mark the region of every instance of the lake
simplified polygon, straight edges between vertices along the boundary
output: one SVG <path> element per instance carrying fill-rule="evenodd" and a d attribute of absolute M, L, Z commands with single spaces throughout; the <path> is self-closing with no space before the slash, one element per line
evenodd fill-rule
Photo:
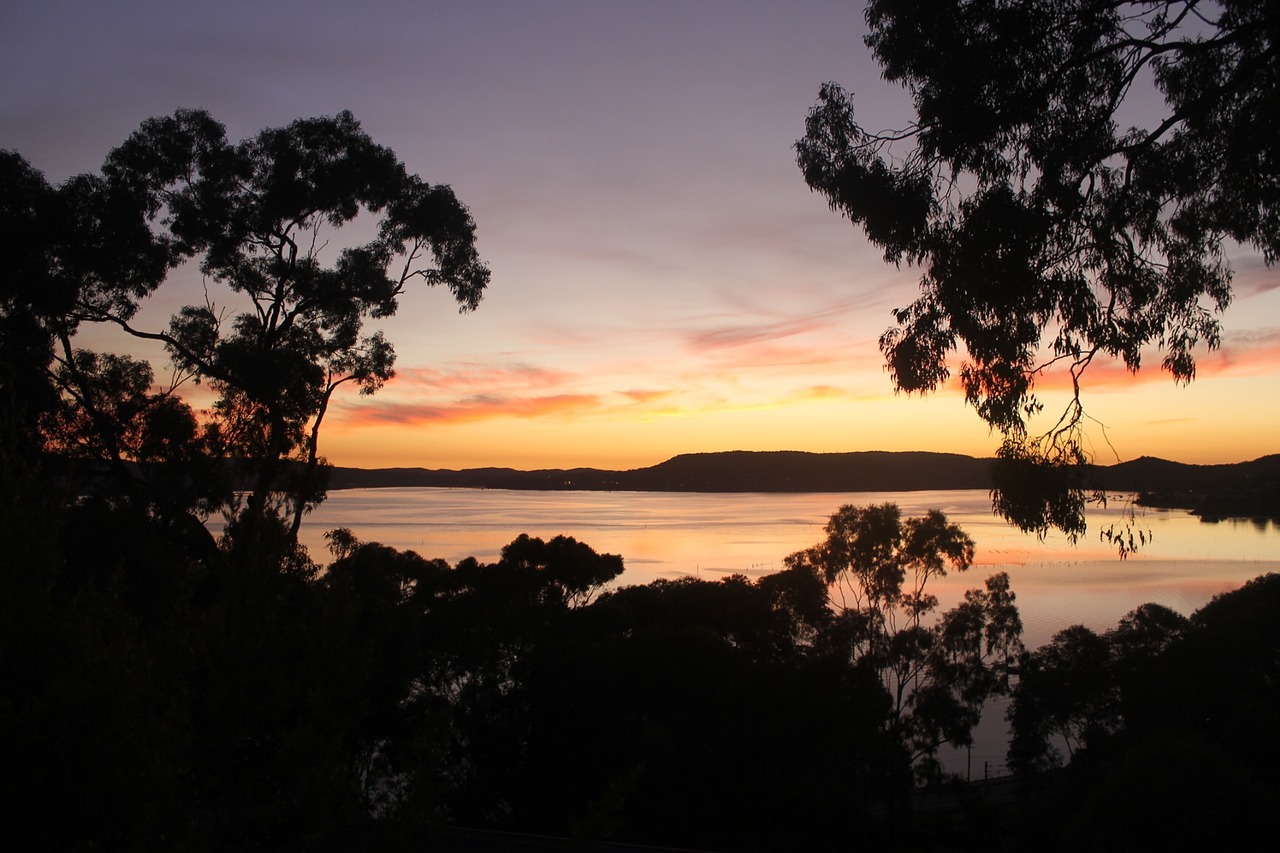
<path fill-rule="evenodd" d="M 1039 645 L 1063 627 L 1077 623 L 1104 630 L 1139 604 L 1153 600 L 1187 614 L 1220 593 L 1264 572 L 1280 571 L 1280 526 L 1246 521 L 1204 523 L 1185 511 L 1134 508 L 1135 522 L 1153 541 L 1122 562 L 1113 548 L 1098 541 L 1098 529 L 1122 521 L 1130 508 L 1124 496 L 1116 496 L 1106 509 L 1090 508 L 1088 533 L 1074 547 L 1059 533 L 1041 540 L 1016 530 L 992 514 L 986 490 L 846 493 L 739 493 L 535 491 L 434 488 L 337 489 L 305 522 L 301 538 L 318 560 L 327 558 L 322 533 L 335 527 L 348 527 L 363 541 L 374 541 L 454 563 L 470 555 L 482 561 L 497 561 L 501 547 L 523 533 L 547 539 L 560 534 L 570 535 L 600 551 L 622 555 L 626 569 L 619 584 L 644 584 L 656 579 L 693 575 L 711 580 L 733 573 L 756 576 L 783 568 L 783 557 L 821 541 L 827 518 L 842 504 L 898 503 L 906 517 L 938 508 L 976 540 L 976 563 L 968 572 L 944 578 L 935 591 L 946 603 L 997 571 L 1009 572 L 1026 627 L 1028 645 Z"/>
<path fill-rule="evenodd" d="M 783 557 L 821 541 L 827 518 L 842 504 L 897 503 L 908 518 L 938 508 L 976 540 L 976 564 L 966 573 L 953 574 L 930 587 L 947 608 L 996 571 L 1009 572 L 1024 624 L 1024 642 L 1033 648 L 1047 642 L 1055 632 L 1075 623 L 1104 631 L 1141 603 L 1157 602 L 1189 615 L 1212 597 L 1263 573 L 1280 571 L 1280 525 L 1245 521 L 1205 523 L 1185 511 L 1132 508 L 1126 495 L 1114 496 L 1106 509 L 1090 508 L 1088 533 L 1074 546 L 1056 532 L 1042 541 L 1014 529 L 991 513 L 989 494 L 985 490 L 851 493 L 715 493 L 527 491 L 432 488 L 334 490 L 303 524 L 302 539 L 316 559 L 325 561 L 323 533 L 335 527 L 349 527 L 357 537 L 455 563 L 468 556 L 495 562 L 502 547 L 522 533 L 547 539 L 565 533 L 600 551 L 623 555 L 625 570 L 617 584 L 644 584 L 656 579 L 695 576 L 713 580 L 735 572 L 753 577 L 783 568 Z M 1002 767 L 1007 736 L 1001 704 L 987 710 L 972 756 L 974 776 L 982 775 L 984 765 Z M 1134 525 L 1152 541 L 1122 562 L 1113 547 L 1099 542 L 1098 529 L 1124 520 L 1132 509 Z M 943 757 L 949 771 L 963 773 L 971 756 L 958 752 Z"/>

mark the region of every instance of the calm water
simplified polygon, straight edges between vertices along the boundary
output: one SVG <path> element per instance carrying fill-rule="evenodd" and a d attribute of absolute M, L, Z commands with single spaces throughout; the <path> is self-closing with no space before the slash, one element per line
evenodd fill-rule
<path fill-rule="evenodd" d="M 1138 604 L 1153 600 L 1188 614 L 1213 596 L 1267 571 L 1280 571 L 1280 527 L 1243 522 L 1205 523 L 1183 511 L 1136 510 L 1135 523 L 1155 540 L 1124 562 L 1096 537 L 1098 528 L 1122 520 L 1127 509 L 1123 498 L 1089 514 L 1090 532 L 1074 547 L 1058 534 L 1043 542 L 1019 532 L 992 515 L 986 491 L 767 494 L 755 493 L 563 492 L 423 488 L 336 490 L 306 521 L 302 537 L 317 559 L 325 556 L 323 532 L 337 526 L 350 527 L 358 537 L 454 562 L 471 555 L 482 561 L 497 560 L 501 547 L 523 533 L 544 538 L 568 534 L 600 551 L 623 555 L 626 570 L 619 583 L 636 584 L 688 575 L 714 579 L 734 572 L 753 576 L 781 569 L 784 556 L 821 541 L 826 520 L 841 504 L 897 503 L 908 517 L 937 507 L 977 542 L 976 564 L 968 572 L 948 577 L 936 591 L 946 602 L 998 571 L 1009 571 L 1026 626 L 1028 644 L 1037 645 L 1074 622 L 1105 630 Z"/>
<path fill-rule="evenodd" d="M 323 531 L 348 526 L 362 541 L 373 541 L 455 563 L 468 555 L 483 561 L 497 560 L 501 547 L 523 533 L 544 538 L 569 534 L 599 551 L 623 555 L 625 570 L 619 584 L 644 584 L 656 579 L 693 575 L 712 580 L 734 572 L 754 576 L 781 569 L 784 556 L 821 541 L 827 519 L 841 504 L 897 503 L 908 517 L 937 507 L 976 540 L 976 565 L 932 588 L 946 608 L 997 570 L 1009 572 L 1025 626 L 1024 640 L 1030 648 L 1043 644 L 1057 631 L 1077 622 L 1104 631 L 1141 603 L 1157 602 L 1188 614 L 1213 597 L 1261 574 L 1280 571 L 1280 526 L 1247 522 L 1203 523 L 1184 511 L 1135 510 L 1134 524 L 1154 540 L 1124 562 L 1096 536 L 1100 527 L 1125 521 L 1126 501 L 1120 495 L 1106 508 L 1089 512 L 1089 533 L 1074 547 L 1058 534 L 1041 541 L 1016 531 L 991 514 L 987 491 L 767 494 L 624 492 L 558 492 L 423 488 L 335 490 L 304 524 L 303 540 L 317 559 L 325 558 Z M 987 709 L 971 755 L 957 751 L 942 756 L 949 771 L 963 774 L 969 765 L 977 778 L 987 764 L 995 774 L 1002 766 L 1007 735 L 1001 704 Z"/>

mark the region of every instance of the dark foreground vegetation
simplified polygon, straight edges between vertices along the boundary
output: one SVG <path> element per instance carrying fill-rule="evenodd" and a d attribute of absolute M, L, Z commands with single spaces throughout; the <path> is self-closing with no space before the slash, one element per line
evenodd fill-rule
<path fill-rule="evenodd" d="M 677 580 L 618 588 L 622 560 L 570 539 L 515 539 L 495 564 L 430 560 L 333 531 L 331 565 L 322 570 L 298 550 L 243 551 L 228 537 L 215 564 L 182 552 L 155 522 L 126 501 L 88 500 L 68 505 L 21 477 L 7 480 L 0 522 L 0 680 L 0 739 L 6 836 L 22 849 L 239 850 L 430 849 L 436 831 L 458 825 L 555 836 L 721 850 L 836 849 L 1175 849 L 1263 837 L 1280 796 L 1280 577 L 1264 576 L 1187 617 L 1148 604 L 1105 635 L 1073 627 L 1036 652 L 1022 652 L 1013 594 L 999 575 L 941 614 L 926 590 L 930 578 L 971 560 L 972 544 L 940 516 L 901 520 L 893 507 L 844 508 L 833 517 L 826 541 L 789 559 L 787 570 L 757 579 Z M 1010 691 L 1016 795 L 997 802 L 941 775 L 932 759 L 942 742 L 964 743 L 988 696 Z M 919 807 L 919 784 L 953 794 L 943 810 Z"/>

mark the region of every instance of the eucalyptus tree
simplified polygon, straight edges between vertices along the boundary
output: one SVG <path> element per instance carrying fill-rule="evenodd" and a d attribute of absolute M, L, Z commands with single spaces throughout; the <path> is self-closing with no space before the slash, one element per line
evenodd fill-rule
<path fill-rule="evenodd" d="M 987 580 L 983 589 L 971 589 L 952 609 L 938 613 L 940 600 L 933 591 L 949 571 L 966 571 L 976 555 L 972 539 L 936 509 L 921 517 L 904 519 L 894 503 L 860 507 L 846 504 L 830 517 L 823 542 L 785 558 L 790 570 L 812 572 L 825 580 L 836 619 L 825 629 L 823 643 L 858 667 L 876 674 L 889 697 L 887 727 L 903 742 L 926 775 L 936 771 L 936 752 L 942 744 L 967 745 L 987 699 L 1008 692 L 1010 669 L 1022 652 L 1021 622 L 1007 574 L 998 573 Z"/>
<path fill-rule="evenodd" d="M 54 212 L 27 211 L 24 221 L 55 235 L 36 272 L 55 280 L 64 299 L 40 318 L 50 345 L 39 352 L 45 374 L 61 392 L 63 411 L 50 443 L 76 446 L 119 463 L 142 459 L 139 449 L 117 440 L 126 413 L 188 412 L 175 391 L 184 381 L 206 382 L 218 395 L 202 422 L 188 431 L 188 417 L 160 418 L 207 457 L 230 463 L 247 496 L 231 509 L 243 532 L 270 518 L 292 543 L 304 514 L 324 496 L 320 430 L 335 394 L 345 385 L 373 395 L 394 373 L 394 348 L 381 332 L 365 329 L 367 322 L 391 316 L 410 285 L 444 285 L 464 312 L 477 308 L 490 277 L 475 248 L 475 222 L 447 185 L 431 185 L 408 171 L 391 150 L 372 141 L 349 111 L 269 129 L 236 144 L 228 141 L 224 127 L 202 110 L 180 110 L 169 116 L 150 119 L 107 157 L 100 174 L 78 176 L 53 189 L 23 161 L 16 172 Z M 88 323 L 110 324 L 133 338 L 163 344 L 174 374 L 167 386 L 155 389 L 150 365 L 78 349 L 75 334 Z M 197 269 L 205 284 L 203 298 L 180 308 L 164 328 L 141 322 L 138 309 L 180 269 Z M 104 367 L 121 381 L 104 382 Z"/>
<path fill-rule="evenodd" d="M 882 249 L 887 262 L 920 269 L 920 296 L 897 311 L 879 343 L 896 389 L 911 393 L 933 391 L 950 377 L 959 356 L 959 378 L 969 404 L 1002 436 L 994 497 L 997 510 L 1026 531 L 1082 533 L 1085 500 L 1082 389 L 1087 368 L 1098 358 L 1117 359 L 1135 373 L 1154 349 L 1175 380 L 1188 383 L 1196 373 L 1196 349 L 1221 343 L 1220 314 L 1232 298 L 1229 252 L 1242 243 L 1273 263 L 1280 254 L 1280 13 L 1270 0 L 954 0 L 927 4 L 868 0 L 866 41 L 888 80 L 906 89 L 915 114 L 900 130 L 870 130 L 858 122 L 853 95 L 834 82 L 823 85 L 796 149 L 805 180 Z M 1055 370 L 1064 377 L 1070 397 L 1063 411 L 1046 413 L 1036 388 Z"/>

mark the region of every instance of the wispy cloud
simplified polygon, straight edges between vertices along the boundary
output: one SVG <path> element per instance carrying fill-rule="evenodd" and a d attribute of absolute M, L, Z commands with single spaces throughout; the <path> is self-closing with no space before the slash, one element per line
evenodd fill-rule
<path fill-rule="evenodd" d="M 1242 258 L 1234 258 L 1231 262 L 1233 270 L 1233 280 L 1232 284 L 1236 297 L 1242 299 L 1261 295 L 1280 288 L 1280 269 L 1267 266 L 1260 256 L 1250 255 Z"/>
<path fill-rule="evenodd" d="M 342 419 L 345 425 L 353 426 L 387 424 L 404 425 L 452 423 L 462 423 L 497 418 L 531 418 L 563 416 L 593 411 L 599 408 L 600 398 L 589 394 L 560 394 L 556 395 L 523 397 L 517 396 L 480 395 L 446 403 L 426 403 L 382 402 L 345 410 Z"/>
<path fill-rule="evenodd" d="M 802 399 L 817 400 L 823 400 L 839 398 L 846 396 L 846 392 L 842 389 L 828 385 L 814 385 L 802 390 L 798 396 Z"/>
<path fill-rule="evenodd" d="M 637 404 L 647 404 L 666 399 L 672 396 L 673 392 L 669 390 L 634 389 L 620 392 L 621 395 Z"/>
<path fill-rule="evenodd" d="M 1227 335 L 1219 349 L 1210 351 L 1202 347 L 1196 353 L 1196 376 L 1200 379 L 1217 376 L 1248 376 L 1280 373 L 1280 328 Z M 1090 364 L 1082 376 L 1081 383 L 1085 388 L 1117 388 L 1172 381 L 1170 374 L 1161 367 L 1163 356 L 1153 351 L 1145 354 L 1139 370 L 1133 373 L 1119 360 L 1101 358 Z M 1036 383 L 1041 389 L 1062 389 L 1070 387 L 1070 376 L 1065 367 L 1046 373 Z"/>
<path fill-rule="evenodd" d="M 813 332 L 826 327 L 827 323 L 815 318 L 799 318 L 760 323 L 728 325 L 688 332 L 685 343 L 692 349 L 700 352 L 709 350 L 757 344 Z"/>
<path fill-rule="evenodd" d="M 400 393 L 448 392 L 463 389 L 476 393 L 492 389 L 510 388 L 537 389 L 557 387 L 572 380 L 575 376 L 569 372 L 524 364 L 491 364 L 476 362 L 458 364 L 446 369 L 420 367 L 399 369 L 392 383 Z"/>

